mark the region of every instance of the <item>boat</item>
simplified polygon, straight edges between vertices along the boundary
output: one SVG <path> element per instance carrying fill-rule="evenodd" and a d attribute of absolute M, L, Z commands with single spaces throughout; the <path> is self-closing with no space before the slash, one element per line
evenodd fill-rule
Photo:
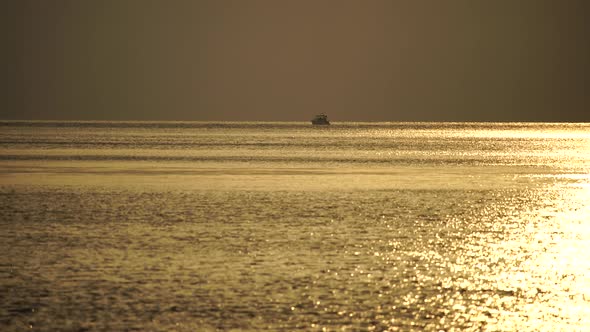
<path fill-rule="evenodd" d="M 330 123 L 328 120 L 327 115 L 323 113 L 316 115 L 311 121 L 313 125 L 329 125 Z"/>

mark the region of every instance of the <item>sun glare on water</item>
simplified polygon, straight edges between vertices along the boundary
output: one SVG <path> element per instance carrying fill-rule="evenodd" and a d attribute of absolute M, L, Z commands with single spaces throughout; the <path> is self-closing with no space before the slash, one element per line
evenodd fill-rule
<path fill-rule="evenodd" d="M 498 244 L 495 249 L 483 255 L 503 261 L 496 273 L 492 273 L 486 277 L 488 282 L 495 283 L 498 290 L 504 291 L 511 296 L 489 298 L 487 303 L 489 307 L 494 307 L 499 311 L 488 328 L 502 330 L 540 330 L 553 331 L 578 330 L 590 324 L 590 206 L 587 202 L 590 197 L 590 176 L 574 176 L 574 183 L 552 187 L 545 191 L 545 197 L 540 197 L 543 208 L 531 211 L 522 216 L 510 237 Z"/>

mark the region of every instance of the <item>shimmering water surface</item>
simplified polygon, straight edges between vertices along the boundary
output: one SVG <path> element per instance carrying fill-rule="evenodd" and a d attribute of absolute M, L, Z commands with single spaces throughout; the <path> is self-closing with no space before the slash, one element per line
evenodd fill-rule
<path fill-rule="evenodd" d="M 413 330 L 564 331 L 587 330 L 590 319 L 590 124 L 450 123 L 336 123 L 328 127 L 314 127 L 306 123 L 78 122 L 0 122 L 0 331 L 40 330 L 45 331 L 188 331 L 241 330 L 245 331 L 342 330 L 356 331 Z"/>

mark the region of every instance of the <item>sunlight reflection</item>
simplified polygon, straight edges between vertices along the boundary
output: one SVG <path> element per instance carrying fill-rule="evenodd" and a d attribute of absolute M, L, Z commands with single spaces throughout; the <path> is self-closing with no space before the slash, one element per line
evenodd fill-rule
<path fill-rule="evenodd" d="M 520 233 L 514 234 L 513 241 L 505 244 L 504 248 L 498 248 L 496 255 L 509 256 L 512 264 L 506 264 L 508 268 L 497 276 L 497 288 L 510 291 L 514 296 L 503 298 L 503 302 L 495 305 L 500 308 L 507 308 L 511 315 L 498 315 L 497 328 L 502 330 L 515 329 L 565 330 L 576 327 L 571 323 L 576 321 L 579 328 L 590 325 L 590 248 L 588 244 L 590 239 L 590 226 L 587 222 L 590 218 L 590 208 L 587 201 L 590 194 L 587 176 L 584 182 L 571 184 L 566 188 L 555 186 L 549 189 L 542 204 L 544 208 L 534 211 L 521 220 L 525 224 Z"/>

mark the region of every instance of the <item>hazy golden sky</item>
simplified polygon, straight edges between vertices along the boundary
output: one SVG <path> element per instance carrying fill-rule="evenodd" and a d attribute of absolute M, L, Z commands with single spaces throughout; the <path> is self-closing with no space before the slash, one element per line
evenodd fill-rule
<path fill-rule="evenodd" d="M 241 0 L 167 1 L 133 0 L 9 0 L 3 2 L 3 24 L 9 51 L 3 57 L 5 71 L 1 119 L 142 120 L 232 120 L 307 121 L 316 113 L 325 112 L 335 121 L 590 121 L 590 1 L 584 0 L 431 0 Z"/>

